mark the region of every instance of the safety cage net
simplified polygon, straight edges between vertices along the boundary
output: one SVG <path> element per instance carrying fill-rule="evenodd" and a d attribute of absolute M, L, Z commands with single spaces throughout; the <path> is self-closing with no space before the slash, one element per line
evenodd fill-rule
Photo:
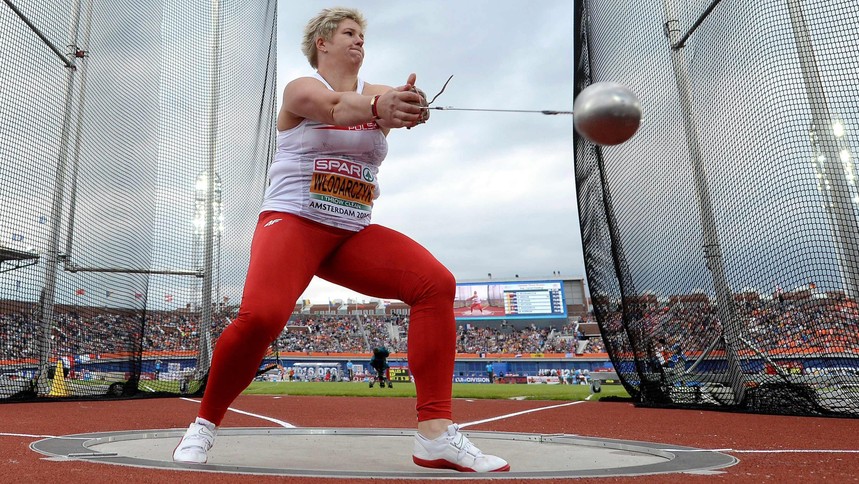
<path fill-rule="evenodd" d="M 628 86 L 640 99 L 643 115 L 639 131 L 628 143 L 599 147 L 575 137 L 576 181 L 587 276 L 595 315 L 613 363 L 627 390 L 642 404 L 800 415 L 859 416 L 859 193 L 856 186 L 856 155 L 859 145 L 859 6 L 854 0 L 762 0 L 750 2 L 577 0 L 575 6 L 575 93 L 596 82 L 614 81 Z"/>
<path fill-rule="evenodd" d="M 0 11 L 0 179 L 0 401 L 195 393 L 200 392 L 208 372 L 213 341 L 235 314 L 248 262 L 250 243 L 272 153 L 275 104 L 276 1 L 187 0 L 158 2 L 74 0 L 31 1 L 6 0 Z M 227 250 L 236 256 L 220 257 Z"/>

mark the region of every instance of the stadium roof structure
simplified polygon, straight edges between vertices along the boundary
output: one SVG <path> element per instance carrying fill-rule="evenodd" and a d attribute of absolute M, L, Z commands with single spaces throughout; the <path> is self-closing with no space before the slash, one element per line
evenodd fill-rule
<path fill-rule="evenodd" d="M 36 264 L 40 257 L 37 252 L 23 251 L 3 246 L 0 246 L 0 273 L 8 272 L 14 270 Z"/>
<path fill-rule="evenodd" d="M 519 275 L 507 276 L 493 276 L 484 278 L 466 279 L 456 279 L 457 284 L 485 284 L 517 282 L 517 283 L 526 282 L 561 281 L 584 281 L 584 276 L 580 275 L 575 275 L 571 276 L 565 275 L 556 274 L 544 276 L 526 276 L 520 277 Z"/>

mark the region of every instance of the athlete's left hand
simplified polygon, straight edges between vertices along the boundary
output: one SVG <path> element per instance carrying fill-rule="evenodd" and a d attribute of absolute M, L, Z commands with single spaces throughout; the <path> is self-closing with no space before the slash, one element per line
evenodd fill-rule
<path fill-rule="evenodd" d="M 421 99 L 419 104 L 415 104 L 427 108 L 428 104 L 426 95 L 423 90 L 413 85 L 409 86 L 409 90 L 419 95 Z M 425 108 L 422 112 L 420 120 L 413 125 L 406 128 L 409 129 L 420 124 L 426 123 L 430 116 L 430 110 Z"/>
<path fill-rule="evenodd" d="M 428 107 L 427 97 L 424 91 L 417 87 L 413 86 L 413 91 L 420 95 L 421 99 L 420 106 L 423 107 Z M 423 111 L 421 121 L 417 124 L 422 124 L 427 122 L 430 116 L 430 109 L 424 109 Z"/>

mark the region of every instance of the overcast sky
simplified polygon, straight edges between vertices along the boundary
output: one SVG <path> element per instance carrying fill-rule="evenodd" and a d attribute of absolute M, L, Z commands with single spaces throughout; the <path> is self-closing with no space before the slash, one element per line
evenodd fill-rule
<path fill-rule="evenodd" d="M 572 117 L 566 116 L 477 112 L 433 111 L 429 123 L 412 130 L 393 130 L 388 137 L 390 152 L 379 173 L 382 192 L 374 207 L 373 222 L 401 231 L 428 248 L 460 281 L 485 278 L 546 277 L 558 271 L 565 276 L 585 276 L 576 206 L 572 148 Z M 501 2 L 489 0 L 392 2 L 387 0 L 329 1 L 304 0 L 300 2 L 282 0 L 278 6 L 278 91 L 293 79 L 313 72 L 299 48 L 304 25 L 323 8 L 334 6 L 356 7 L 366 16 L 365 59 L 359 76 L 372 83 L 399 86 L 411 72 L 417 73 L 417 83 L 431 98 L 452 74 L 453 79 L 434 105 L 475 108 L 572 110 L 572 2 L 552 0 L 537 2 Z M 329 298 L 365 298 L 357 293 L 316 278 L 302 297 L 323 303 Z"/>
<path fill-rule="evenodd" d="M 208 12 L 198 4 L 185 11 L 146 12 L 97 2 L 83 122 L 72 261 L 84 267 L 193 268 L 200 264 L 191 222 L 197 204 L 195 182 L 208 160 L 210 63 Z M 723 2 L 694 34 L 686 52 L 695 105 L 693 113 L 728 277 L 733 288 L 790 288 L 813 281 L 821 288 L 840 288 L 833 231 L 818 188 L 821 179 L 810 161 L 820 159 L 808 134 L 813 120 L 787 3 Z M 430 122 L 412 130 L 395 130 L 389 135 L 390 152 L 379 174 L 383 193 L 376 203 L 373 221 L 406 233 L 433 252 L 460 280 L 530 278 L 584 275 L 574 179 L 571 116 L 488 112 L 433 111 Z M 673 294 L 712 286 L 703 255 L 699 211 L 673 71 L 662 27 L 665 18 L 661 2 L 638 2 L 633 16 L 622 1 L 591 2 L 592 42 L 596 79 L 625 83 L 640 97 L 644 114 L 640 130 L 630 142 L 604 150 L 604 176 L 624 253 L 636 289 Z M 400 86 L 412 71 L 431 97 L 451 74 L 455 77 L 435 105 L 465 108 L 565 110 L 572 109 L 572 1 L 451 1 L 344 0 L 341 5 L 359 7 L 368 20 L 362 77 L 372 83 Z M 1 129 L 0 236 L 4 244 L 45 254 L 55 178 L 43 169 L 58 159 L 66 90 L 43 87 L 65 85 L 66 70 L 53 53 L 10 10 L 0 8 L 0 33 L 14 49 L 0 53 L 2 83 L 28 95 L 3 98 L 3 108 L 24 116 Z M 268 154 L 269 120 L 260 125 L 260 106 L 266 106 L 270 11 L 250 4 L 227 15 L 222 67 L 229 80 L 218 93 L 222 107 L 217 155 L 224 178 L 225 234 L 216 294 L 239 300 Z M 859 115 L 855 55 L 858 40 L 855 0 L 836 0 L 829 7 L 804 11 L 819 75 L 826 92 L 825 107 L 847 132 L 833 142 L 855 161 Z M 156 306 L 169 296 L 177 307 L 200 297 L 199 281 L 169 276 L 134 277 L 62 271 L 59 300 L 103 304 L 111 291 L 118 304 L 140 304 L 133 295 L 145 291 Z M 282 0 L 278 9 L 276 99 L 289 79 L 313 74 L 299 47 L 304 24 L 331 2 Z M 0 295 L 38 299 L 44 265 L 0 274 Z M 315 280 L 303 297 L 318 302 L 364 296 Z M 40 15 L 38 20 L 56 45 L 66 45 L 67 16 Z M 710 0 L 686 2 L 679 25 L 690 26 Z M 58 0 L 49 11 L 70 11 L 72 1 Z M 75 296 L 76 288 L 87 289 L 87 299 Z M 600 268 L 595 266 L 591 286 L 596 286 Z"/>

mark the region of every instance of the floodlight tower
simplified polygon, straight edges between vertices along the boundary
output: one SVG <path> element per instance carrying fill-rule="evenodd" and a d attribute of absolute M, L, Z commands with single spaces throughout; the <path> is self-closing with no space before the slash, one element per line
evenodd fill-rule
<path fill-rule="evenodd" d="M 203 264 L 203 243 L 206 232 L 207 207 L 209 203 L 208 190 L 209 192 L 208 176 L 205 171 L 198 175 L 195 182 L 194 215 L 193 223 L 195 265 L 200 268 Z M 219 175 L 214 173 L 213 194 L 211 201 L 212 209 L 212 220 L 213 228 L 212 235 L 215 239 L 215 249 L 218 253 L 215 259 L 214 263 L 219 266 L 220 248 L 221 238 L 223 234 L 224 226 L 222 187 L 222 181 Z M 220 292 L 220 275 L 217 266 L 215 271 L 216 277 L 217 291 Z"/>
<path fill-rule="evenodd" d="M 201 314 L 199 326 L 201 356 L 208 353 L 211 346 L 211 334 L 213 283 L 217 289 L 218 297 L 220 292 L 220 268 L 221 240 L 223 232 L 223 186 L 219 175 L 215 173 L 210 177 L 208 171 L 203 171 L 197 177 L 195 182 L 194 199 L 195 208 L 193 224 L 194 238 L 194 250 L 195 264 L 202 269 L 203 279 L 199 292 L 199 302 Z"/>
<path fill-rule="evenodd" d="M 196 368 L 197 376 L 200 380 L 207 375 L 211 364 L 212 348 L 211 332 L 212 328 L 212 298 L 213 272 L 215 221 L 222 218 L 220 214 L 222 186 L 215 170 L 216 166 L 219 117 L 219 105 L 221 53 L 221 17 L 220 0 L 211 0 L 211 57 L 210 61 L 211 71 L 208 149 L 204 181 L 205 187 L 205 210 L 203 230 L 203 264 L 204 270 L 201 294 L 202 300 L 200 323 L 200 342 Z"/>
<path fill-rule="evenodd" d="M 842 120 L 836 119 L 830 111 L 817 63 L 810 31 L 806 23 L 800 0 L 788 0 L 790 19 L 812 118 L 810 132 L 813 151 L 813 164 L 832 230 L 839 266 L 846 295 L 855 300 L 859 297 L 859 198 L 856 194 L 855 165 L 846 142 L 846 129 Z"/>

